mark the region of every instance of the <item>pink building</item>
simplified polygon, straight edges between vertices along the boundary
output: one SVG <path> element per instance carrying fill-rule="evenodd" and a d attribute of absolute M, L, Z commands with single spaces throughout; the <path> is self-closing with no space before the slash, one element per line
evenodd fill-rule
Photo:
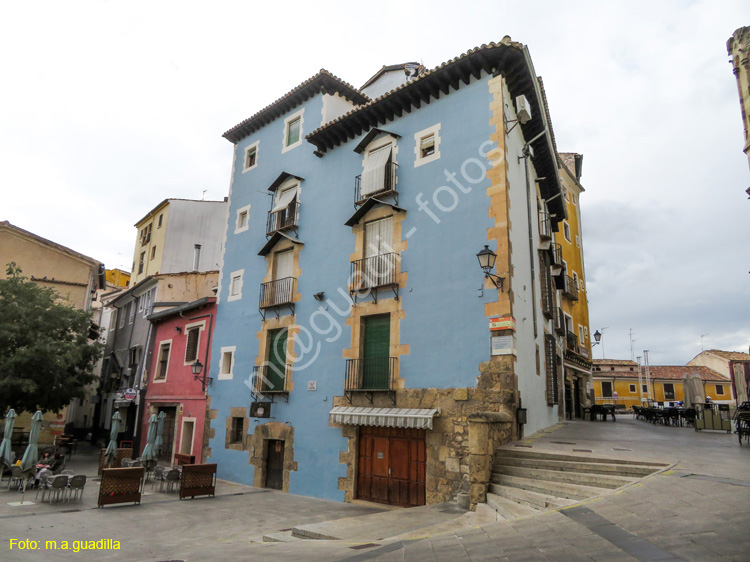
<path fill-rule="evenodd" d="M 166 413 L 162 434 L 163 444 L 159 457 L 160 462 L 164 464 L 203 462 L 204 431 L 206 415 L 206 401 L 212 332 L 215 324 L 216 297 L 207 297 L 147 316 L 152 324 L 152 346 L 148 369 L 144 375 L 145 393 L 139 452 L 143 450 L 148 434 L 149 420 L 152 414 Z M 193 372 L 193 366 L 197 363 L 203 366 L 197 379 Z"/>

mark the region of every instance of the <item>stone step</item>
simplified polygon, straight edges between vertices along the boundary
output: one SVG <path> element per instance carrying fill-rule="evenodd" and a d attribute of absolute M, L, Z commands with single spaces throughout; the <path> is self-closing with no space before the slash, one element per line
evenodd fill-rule
<path fill-rule="evenodd" d="M 576 502 L 564 499 L 559 497 L 513 487 L 505 486 L 498 484 L 490 483 L 489 488 L 489 492 L 523 505 L 542 510 L 550 508 L 560 508 Z"/>
<path fill-rule="evenodd" d="M 561 482 L 607 489 L 615 489 L 636 482 L 637 478 L 589 473 L 554 470 L 536 469 L 506 465 L 497 465 L 493 470 L 493 475 L 498 474 L 530 478 L 555 482 Z"/>
<path fill-rule="evenodd" d="M 494 509 L 503 519 L 508 520 L 538 514 L 541 510 L 526 504 L 522 504 L 515 501 L 488 491 L 486 500 L 486 504 Z"/>
<path fill-rule="evenodd" d="M 604 489 L 573 484 L 540 480 L 495 473 L 492 478 L 493 483 L 558 497 L 574 500 L 581 500 L 597 496 L 603 493 Z"/>
<path fill-rule="evenodd" d="M 509 448 L 503 447 L 495 450 L 495 454 L 496 458 L 505 457 L 510 457 L 532 459 L 543 459 L 604 464 L 626 465 L 649 466 L 663 468 L 670 465 L 664 463 L 647 461 L 610 458 L 595 457 L 580 455 L 562 454 L 538 451 L 526 451 L 515 448 Z"/>
<path fill-rule="evenodd" d="M 300 541 L 305 539 L 299 537 L 293 536 L 291 530 L 286 531 L 282 531 L 274 533 L 267 534 L 262 537 L 262 542 L 280 542 L 284 543 L 289 542 L 295 542 Z"/>
<path fill-rule="evenodd" d="M 643 477 L 661 469 L 653 466 L 582 462 L 576 462 L 561 460 L 552 460 L 548 458 L 530 458 L 508 457 L 496 455 L 494 459 L 493 470 L 501 466 L 511 466 L 573 472 L 601 474 L 630 477 Z"/>

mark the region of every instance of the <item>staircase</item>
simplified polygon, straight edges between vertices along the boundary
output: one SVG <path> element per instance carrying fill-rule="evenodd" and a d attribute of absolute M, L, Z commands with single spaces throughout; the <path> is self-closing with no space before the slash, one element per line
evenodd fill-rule
<path fill-rule="evenodd" d="M 631 484 L 643 477 L 665 468 L 666 464 L 629 460 L 602 458 L 521 450 L 511 447 L 504 447 L 496 450 L 493 465 L 491 481 L 485 502 L 506 520 L 532 515 L 548 509 L 560 508 Z"/>

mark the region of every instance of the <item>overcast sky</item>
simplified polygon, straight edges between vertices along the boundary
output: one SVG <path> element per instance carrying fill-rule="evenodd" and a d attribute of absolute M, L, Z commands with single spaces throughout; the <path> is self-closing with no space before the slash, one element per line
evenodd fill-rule
<path fill-rule="evenodd" d="M 130 269 L 136 234 L 133 224 L 166 197 L 221 199 L 228 194 L 233 146 L 220 135 L 325 67 L 357 88 L 382 65 L 419 59 L 430 69 L 474 47 L 508 35 L 529 46 L 536 72 L 544 77 L 558 149 L 584 154 L 582 198 L 586 273 L 592 332 L 605 326 L 603 345 L 593 349 L 594 357 L 631 358 L 629 329 L 634 331 L 636 357 L 649 348 L 651 364 L 684 364 L 705 347 L 747 351 L 750 340 L 750 260 L 748 254 L 750 204 L 744 191 L 750 184 L 736 84 L 726 52 L 726 42 L 736 28 L 750 24 L 750 3 L 745 1 L 545 2 L 317 2 L 150 2 L 132 1 L 5 2 L 0 42 L 2 81 L 0 92 L 0 218 L 102 261 L 108 266 Z"/>

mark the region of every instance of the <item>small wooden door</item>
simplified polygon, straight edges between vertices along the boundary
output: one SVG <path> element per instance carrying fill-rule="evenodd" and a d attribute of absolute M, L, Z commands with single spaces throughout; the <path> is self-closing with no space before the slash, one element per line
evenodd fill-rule
<path fill-rule="evenodd" d="M 358 475 L 357 480 L 357 498 L 400 506 L 425 505 L 426 455 L 424 430 L 395 428 L 362 427 L 360 431 Z"/>
<path fill-rule="evenodd" d="M 284 441 L 280 440 L 268 440 L 267 460 L 266 471 L 266 487 L 281 490 L 283 487 L 283 473 L 284 451 Z"/>

